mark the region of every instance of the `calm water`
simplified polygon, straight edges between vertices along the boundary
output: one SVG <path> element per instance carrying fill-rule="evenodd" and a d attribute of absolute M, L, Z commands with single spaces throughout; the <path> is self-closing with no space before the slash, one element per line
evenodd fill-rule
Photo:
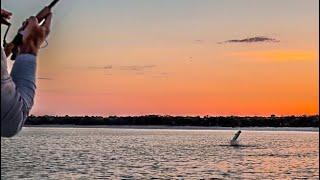
<path fill-rule="evenodd" d="M 235 131 L 196 130 L 172 130 L 132 129 L 113 129 L 85 128 L 81 129 L 69 128 L 25 128 L 20 135 L 12 139 L 1 139 L 1 179 L 15 179 L 19 178 L 34 179 L 143 179 L 159 178 L 194 179 L 202 178 L 207 179 L 211 178 L 232 179 L 287 179 L 296 178 L 319 179 L 319 155 L 318 132 L 267 132 L 243 131 L 240 137 L 241 146 L 237 147 L 228 146 L 228 141 L 233 135 Z"/>

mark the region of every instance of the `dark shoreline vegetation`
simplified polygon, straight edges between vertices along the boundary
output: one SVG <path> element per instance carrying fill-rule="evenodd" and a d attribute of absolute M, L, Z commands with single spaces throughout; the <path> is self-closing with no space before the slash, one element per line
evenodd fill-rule
<path fill-rule="evenodd" d="M 119 125 L 146 126 L 150 125 L 155 126 L 196 126 L 213 127 L 217 126 L 222 127 L 319 127 L 319 115 L 307 116 L 284 116 L 278 117 L 274 115 L 267 117 L 260 117 L 256 116 L 252 117 L 228 116 L 206 116 L 202 117 L 198 116 L 167 116 L 149 115 L 144 116 L 130 116 L 122 117 L 112 116 L 108 117 L 92 116 L 30 116 L 26 121 L 25 125 L 81 125 L 85 126 L 106 125 Z"/>

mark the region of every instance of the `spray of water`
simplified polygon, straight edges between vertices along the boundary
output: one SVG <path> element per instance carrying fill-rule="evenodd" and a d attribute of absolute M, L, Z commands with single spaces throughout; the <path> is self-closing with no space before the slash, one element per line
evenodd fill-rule
<path fill-rule="evenodd" d="M 231 146 L 238 146 L 239 144 L 238 140 L 237 140 L 239 137 L 241 133 L 241 130 L 239 130 L 234 136 L 231 140 L 230 143 Z"/>

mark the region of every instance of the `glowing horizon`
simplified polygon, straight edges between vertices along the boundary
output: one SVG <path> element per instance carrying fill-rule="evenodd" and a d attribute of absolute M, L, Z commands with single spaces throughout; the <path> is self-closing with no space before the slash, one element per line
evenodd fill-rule
<path fill-rule="evenodd" d="M 38 115 L 145 115 L 149 114 L 168 115 L 255 115 L 268 116 L 272 114 L 281 115 L 310 115 L 319 114 L 319 86 L 318 81 L 319 69 L 318 34 L 319 2 L 311 0 L 256 1 L 244 0 L 239 1 L 225 0 L 218 1 L 204 0 L 147 0 L 135 1 L 99 0 L 91 1 L 79 0 L 74 4 L 70 1 L 62 1 L 54 12 L 54 20 L 48 48 L 42 50 L 39 59 L 37 98 L 31 114 Z M 36 12 L 50 1 L 30 0 L 26 1 L 10 0 L 2 1 L 2 7 L 14 13 L 14 24 L 12 29 L 16 29 L 25 17 Z"/>

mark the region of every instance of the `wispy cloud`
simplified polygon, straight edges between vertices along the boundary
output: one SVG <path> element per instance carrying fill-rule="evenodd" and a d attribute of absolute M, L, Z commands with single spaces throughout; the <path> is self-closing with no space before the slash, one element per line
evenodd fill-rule
<path fill-rule="evenodd" d="M 116 66 L 109 65 L 105 66 L 89 66 L 88 69 L 99 70 L 115 70 L 132 71 L 144 71 L 150 69 L 152 69 L 156 67 L 156 65 L 136 65 L 120 66 Z"/>
<path fill-rule="evenodd" d="M 299 61 L 316 60 L 317 56 L 316 51 L 310 51 L 304 50 L 306 51 L 300 50 L 268 50 L 264 51 L 253 51 L 239 52 L 235 52 L 228 55 L 232 57 L 241 58 L 255 60 L 269 60 L 267 61 L 273 60 L 278 62 L 281 61 Z"/>
<path fill-rule="evenodd" d="M 156 67 L 155 65 L 144 65 L 140 66 L 138 65 L 134 65 L 132 66 L 122 66 L 121 65 L 120 70 L 133 71 L 144 71 L 150 69 L 152 69 Z"/>
<path fill-rule="evenodd" d="M 113 69 L 113 66 L 112 65 L 108 65 L 106 66 L 91 66 L 87 68 L 92 69 L 103 69 L 104 70 Z"/>
<path fill-rule="evenodd" d="M 241 39 L 235 39 L 227 40 L 222 42 L 218 42 L 218 44 L 231 43 L 257 43 L 264 42 L 279 43 L 280 41 L 274 38 L 272 38 L 264 36 L 258 36 L 249 38 Z"/>
<path fill-rule="evenodd" d="M 38 80 L 53 80 L 53 78 L 47 77 L 38 77 Z"/>
<path fill-rule="evenodd" d="M 193 41 L 195 44 L 200 44 L 204 43 L 204 40 L 198 39 L 197 39 Z"/>
<path fill-rule="evenodd" d="M 160 72 L 162 73 L 158 73 L 152 76 L 155 78 L 168 78 L 170 74 L 165 72 Z"/>

